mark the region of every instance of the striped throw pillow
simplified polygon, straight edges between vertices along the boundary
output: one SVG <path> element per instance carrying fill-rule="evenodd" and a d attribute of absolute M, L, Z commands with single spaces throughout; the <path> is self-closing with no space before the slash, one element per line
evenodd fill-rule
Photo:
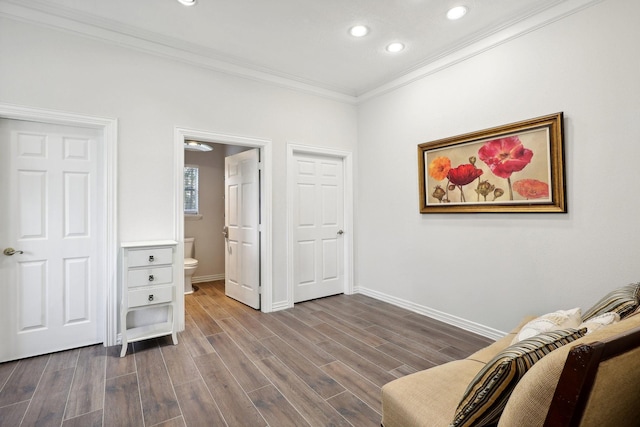
<path fill-rule="evenodd" d="M 518 382 L 533 365 L 544 356 L 554 350 L 579 338 L 586 334 L 586 328 L 578 330 L 570 328 L 569 329 L 545 332 L 506 348 L 491 360 L 485 366 L 475 377 L 467 388 L 458 406 L 453 420 L 449 427 L 476 427 L 485 426 L 497 423 L 504 408 L 513 390 Z"/>
<path fill-rule="evenodd" d="M 613 312 L 618 313 L 621 319 L 634 312 L 639 305 L 640 301 L 640 283 L 635 283 L 624 286 L 607 294 L 583 315 L 583 322 L 604 313 Z"/>

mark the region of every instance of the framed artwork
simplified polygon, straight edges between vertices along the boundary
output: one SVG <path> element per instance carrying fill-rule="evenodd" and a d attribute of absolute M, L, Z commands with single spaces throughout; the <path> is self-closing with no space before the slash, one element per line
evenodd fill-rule
<path fill-rule="evenodd" d="M 566 213 L 566 194 L 564 173 L 563 112 L 475 132 L 425 143 L 418 145 L 420 213 L 517 212 L 541 212 Z"/>

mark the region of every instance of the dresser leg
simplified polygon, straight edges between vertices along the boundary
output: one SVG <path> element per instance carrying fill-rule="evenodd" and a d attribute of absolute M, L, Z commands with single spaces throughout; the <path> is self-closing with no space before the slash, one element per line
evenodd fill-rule
<path fill-rule="evenodd" d="M 127 351 L 127 347 L 128 347 L 126 342 L 125 341 L 122 345 L 122 348 L 120 356 L 121 358 L 125 356 Z"/>
<path fill-rule="evenodd" d="M 177 336 L 177 332 L 174 331 L 172 334 L 172 339 L 173 345 L 177 345 L 178 343 Z"/>

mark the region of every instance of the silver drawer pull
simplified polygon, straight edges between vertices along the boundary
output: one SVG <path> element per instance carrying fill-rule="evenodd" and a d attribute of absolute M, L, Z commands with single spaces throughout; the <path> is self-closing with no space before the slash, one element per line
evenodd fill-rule
<path fill-rule="evenodd" d="M 154 262 L 155 260 L 153 255 L 150 255 L 149 258 L 149 262 Z"/>
<path fill-rule="evenodd" d="M 150 302 L 154 300 L 154 295 L 152 294 L 151 293 L 148 297 L 148 301 L 150 301 Z"/>
<path fill-rule="evenodd" d="M 154 275 L 149 275 L 148 280 L 150 282 L 154 281 Z"/>

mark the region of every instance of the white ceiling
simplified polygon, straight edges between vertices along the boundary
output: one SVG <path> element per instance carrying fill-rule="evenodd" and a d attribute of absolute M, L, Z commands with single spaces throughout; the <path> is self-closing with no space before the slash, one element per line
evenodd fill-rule
<path fill-rule="evenodd" d="M 594 0 L 199 0 L 195 6 L 185 7 L 176 0 L 0 0 L 0 14 L 34 20 L 56 26 L 64 27 L 123 44 L 144 44 L 149 51 L 171 50 L 180 53 L 173 56 L 239 74 L 285 84 L 290 82 L 343 96 L 354 98 L 375 90 L 432 63 L 526 21 L 544 15 L 547 23 Z M 452 5 L 466 5 L 469 10 L 466 16 L 457 21 L 446 20 L 446 12 Z M 370 28 L 369 35 L 358 39 L 348 35 L 348 29 L 355 24 L 364 24 Z M 404 51 L 392 55 L 385 51 L 385 46 L 391 41 L 399 41 L 407 45 Z"/>

